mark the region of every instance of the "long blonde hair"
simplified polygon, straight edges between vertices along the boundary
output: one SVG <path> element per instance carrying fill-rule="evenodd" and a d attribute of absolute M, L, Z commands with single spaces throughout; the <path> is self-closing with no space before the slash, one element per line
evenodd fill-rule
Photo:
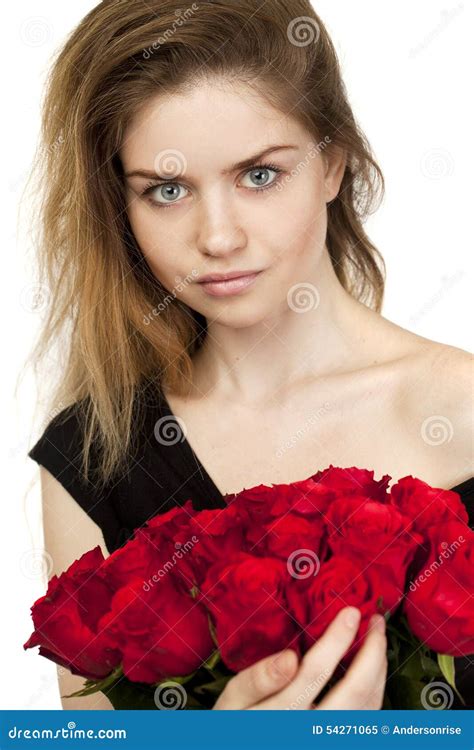
<path fill-rule="evenodd" d="M 222 0 L 194 3 L 183 10 L 181 0 L 105 0 L 88 13 L 70 35 L 52 65 L 43 99 L 40 142 L 30 179 L 40 200 L 32 213 L 38 256 L 38 282 L 47 289 L 48 305 L 39 339 L 31 356 L 36 370 L 54 342 L 63 336 L 65 357 L 50 405 L 77 405 L 84 432 L 83 473 L 97 483 L 107 483 L 115 472 L 125 467 L 134 436 L 138 434 L 141 410 L 135 411 L 145 383 L 162 384 L 175 393 L 186 393 L 192 378 L 192 356 L 206 338 L 206 319 L 169 294 L 151 272 L 132 234 L 125 209 L 124 182 L 118 152 L 127 124 L 148 99 L 157 93 L 182 93 L 198 81 L 217 76 L 246 83 L 279 110 L 301 122 L 318 141 L 323 133 L 348 155 L 339 195 L 328 205 L 327 247 L 339 281 L 357 299 L 380 312 L 383 297 L 385 268 L 382 258 L 362 227 L 384 192 L 383 176 L 350 108 L 333 43 L 308 0 L 278 0 L 256 4 L 250 0 Z M 94 476 L 89 458 L 93 443 L 100 457 Z M 162 313 L 149 320 L 149 312 L 165 301 Z"/>

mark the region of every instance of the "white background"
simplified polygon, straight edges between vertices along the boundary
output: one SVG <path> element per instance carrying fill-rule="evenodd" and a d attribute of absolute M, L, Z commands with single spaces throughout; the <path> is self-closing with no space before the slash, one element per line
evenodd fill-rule
<path fill-rule="evenodd" d="M 323 0 L 313 3 L 336 44 L 354 113 L 371 143 L 386 180 L 385 202 L 368 223 L 368 232 L 384 256 L 388 271 L 383 315 L 398 324 L 430 339 L 472 350 L 472 321 L 468 323 L 472 289 L 471 265 L 472 243 L 472 119 L 469 127 L 472 93 L 472 8 L 467 4 L 436 0 L 400 0 L 396 3 L 381 3 L 374 0 Z M 37 649 L 24 652 L 21 646 L 31 633 L 30 604 L 45 592 L 45 581 L 34 570 L 35 552 L 42 544 L 38 467 L 26 454 L 43 429 L 35 419 L 35 385 L 30 374 L 18 385 L 19 375 L 36 336 L 39 320 L 25 302 L 32 284 L 32 257 L 28 239 L 17 230 L 18 204 L 35 146 L 39 123 L 39 104 L 49 59 L 65 37 L 95 3 L 77 0 L 73 3 L 26 0 L 3 7 L 2 69 L 3 73 L 3 191 L 2 314 L 4 354 L 2 360 L 3 429 L 2 556 L 3 589 L 1 707 L 25 709 L 61 708 L 54 664 L 37 656 Z"/>

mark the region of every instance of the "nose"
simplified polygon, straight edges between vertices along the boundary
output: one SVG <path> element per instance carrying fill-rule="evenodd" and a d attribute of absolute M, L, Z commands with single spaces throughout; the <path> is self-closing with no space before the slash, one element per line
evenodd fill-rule
<path fill-rule="evenodd" d="M 222 186 L 217 185 L 213 190 L 208 192 L 201 200 L 198 220 L 199 224 L 198 229 L 197 245 L 200 252 L 205 255 L 218 257 L 227 255 L 246 247 L 247 238 L 236 212 L 232 196 L 225 192 Z"/>

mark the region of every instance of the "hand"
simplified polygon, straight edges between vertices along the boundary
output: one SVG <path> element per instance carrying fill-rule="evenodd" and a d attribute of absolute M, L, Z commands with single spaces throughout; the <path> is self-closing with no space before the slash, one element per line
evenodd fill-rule
<path fill-rule="evenodd" d="M 354 607 L 344 607 L 299 662 L 295 650 L 288 649 L 260 660 L 231 678 L 213 708 L 218 710 L 241 709 L 346 709 L 380 709 L 382 705 L 387 671 L 385 620 L 380 614 L 371 619 L 366 637 L 345 675 L 335 685 L 318 705 L 313 704 L 315 697 L 321 692 L 354 639 L 360 622 L 360 610 Z"/>

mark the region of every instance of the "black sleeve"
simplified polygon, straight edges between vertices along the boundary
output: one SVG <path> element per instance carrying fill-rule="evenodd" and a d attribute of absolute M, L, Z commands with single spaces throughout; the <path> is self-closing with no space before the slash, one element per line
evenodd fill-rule
<path fill-rule="evenodd" d="M 107 549 L 111 552 L 120 545 L 122 529 L 110 496 L 111 488 L 99 489 L 90 481 L 86 481 L 81 471 L 82 455 L 82 431 L 75 404 L 59 413 L 48 425 L 39 439 L 27 455 L 39 464 L 43 466 L 56 478 L 83 509 L 101 529 Z"/>

